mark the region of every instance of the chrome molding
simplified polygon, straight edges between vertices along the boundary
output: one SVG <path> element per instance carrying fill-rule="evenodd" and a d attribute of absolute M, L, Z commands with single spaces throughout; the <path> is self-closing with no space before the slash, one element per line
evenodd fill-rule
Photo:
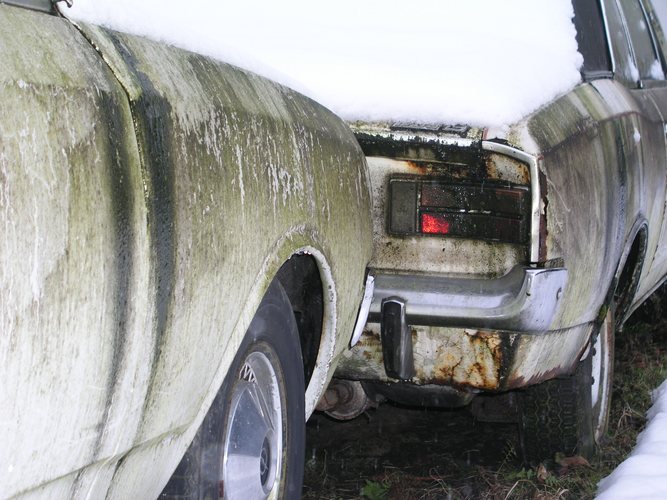
<path fill-rule="evenodd" d="M 540 269 L 517 266 L 504 276 L 494 279 L 479 279 L 449 278 L 427 275 L 379 274 L 375 277 L 375 294 L 370 309 L 369 322 L 380 323 L 382 302 L 385 298 L 400 297 L 405 304 L 405 315 L 409 325 L 466 327 L 534 333 L 538 333 L 547 330 L 560 307 L 560 301 L 567 282 L 568 272 L 563 268 Z"/>
<path fill-rule="evenodd" d="M 53 4 L 51 0 L 0 0 L 0 5 L 4 4 L 19 7 L 35 10 L 48 13 L 52 13 L 54 11 Z"/>
<path fill-rule="evenodd" d="M 600 1 L 599 3 L 601 11 L 603 23 L 607 44 L 607 48 L 609 55 L 611 63 L 611 67 L 612 75 L 616 76 L 616 71 L 615 54 L 612 46 L 610 33 L 609 30 L 608 18 L 606 8 L 604 1 Z"/>
<path fill-rule="evenodd" d="M 364 295 L 362 300 L 350 343 L 350 347 L 352 347 L 357 343 L 363 332 L 369 313 L 375 289 L 375 279 L 373 275 L 369 274 L 366 280 Z"/>
<path fill-rule="evenodd" d="M 511 146 L 490 141 L 482 141 L 482 147 L 484 150 L 500 154 L 511 157 L 528 164 L 530 173 L 531 191 L 531 209 L 530 250 L 529 261 L 532 263 L 538 262 L 539 258 L 540 234 L 540 217 L 541 189 L 539 181 L 539 171 L 537 158 L 517 148 Z"/>

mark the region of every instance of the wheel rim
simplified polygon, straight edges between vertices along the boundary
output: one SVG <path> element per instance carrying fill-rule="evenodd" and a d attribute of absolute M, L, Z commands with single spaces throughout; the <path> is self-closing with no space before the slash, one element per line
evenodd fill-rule
<path fill-rule="evenodd" d="M 226 498 L 262 499 L 271 496 L 281 476 L 283 448 L 282 431 L 282 410 L 281 387 L 278 377 L 269 357 L 264 352 L 256 351 L 248 355 L 240 370 L 239 375 L 232 389 L 227 431 L 225 435 L 220 496 Z"/>
<path fill-rule="evenodd" d="M 611 312 L 609 312 L 605 318 L 601 326 L 593 347 L 591 363 L 591 373 L 592 377 L 591 392 L 591 401 L 594 433 L 595 441 L 599 443 L 606 431 L 610 402 L 612 363 L 613 329 Z"/>

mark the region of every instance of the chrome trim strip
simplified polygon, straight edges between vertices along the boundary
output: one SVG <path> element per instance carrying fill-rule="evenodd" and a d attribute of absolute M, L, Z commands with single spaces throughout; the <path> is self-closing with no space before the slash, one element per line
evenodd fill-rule
<path fill-rule="evenodd" d="M 540 269 L 516 266 L 505 276 L 494 279 L 480 279 L 448 278 L 439 276 L 421 275 L 376 274 L 375 293 L 368 318 L 368 322 L 379 322 L 381 318 L 381 305 L 384 298 L 399 297 L 405 301 L 407 322 L 411 325 L 465 327 L 537 333 L 549 329 L 554 318 L 559 309 L 563 292 L 567 283 L 568 273 L 564 268 Z"/>
<path fill-rule="evenodd" d="M 625 12 L 618 0 L 611 0 L 615 1 L 622 25 L 625 36 L 626 45 L 632 61 L 631 61 L 637 71 L 638 77 L 634 83 L 637 88 L 641 88 L 642 77 L 639 73 L 639 65 L 637 61 L 637 58 L 631 36 L 629 31 L 627 18 L 626 17 Z M 649 25 L 650 27 L 650 22 L 645 21 Z M 608 41 L 611 43 L 611 40 Z M 605 23 L 606 25 L 606 18 Z"/>
<path fill-rule="evenodd" d="M 350 343 L 350 347 L 352 347 L 357 343 L 363 332 L 365 324 L 366 324 L 375 290 L 375 279 L 373 275 L 369 274 L 366 280 L 364 295 L 362 300 Z"/>
<path fill-rule="evenodd" d="M 54 8 L 51 0 L 0 0 L 0 5 L 4 4 L 19 7 L 27 8 L 27 9 L 39 11 L 47 13 L 54 13 Z"/>
<path fill-rule="evenodd" d="M 417 142 L 422 143 L 427 146 L 429 142 L 434 142 L 445 146 L 472 147 L 480 142 L 478 139 L 463 137 L 454 137 L 450 135 L 443 135 L 437 132 L 400 130 L 373 128 L 366 129 L 355 125 L 348 122 L 348 125 L 353 129 L 354 134 L 367 135 L 379 137 L 400 142 Z"/>
<path fill-rule="evenodd" d="M 539 262 L 540 230 L 540 215 L 541 189 L 539 181 L 539 174 L 538 161 L 536 157 L 517 148 L 511 146 L 490 141 L 482 141 L 482 147 L 484 150 L 500 154 L 511 157 L 528 164 L 530 172 L 531 192 L 531 212 L 530 249 L 529 262 L 534 263 Z"/>
<path fill-rule="evenodd" d="M 600 0 L 599 4 L 601 11 L 603 24 L 606 37 L 608 54 L 610 58 L 612 75 L 616 77 L 616 69 L 615 54 L 612 46 L 610 33 L 609 31 L 608 18 L 605 4 L 604 0 Z"/>

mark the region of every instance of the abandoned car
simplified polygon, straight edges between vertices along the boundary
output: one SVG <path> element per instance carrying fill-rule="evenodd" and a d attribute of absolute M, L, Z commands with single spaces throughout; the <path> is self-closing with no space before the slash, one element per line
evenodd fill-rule
<path fill-rule="evenodd" d="M 479 418 L 518 421 L 524 457 L 530 462 L 552 457 L 556 453 L 591 455 L 604 434 L 609 407 L 615 334 L 632 311 L 662 283 L 667 275 L 667 219 L 665 215 L 667 164 L 665 136 L 667 130 L 666 13 L 655 9 L 648 0 L 575 0 L 573 22 L 583 63 L 579 85 L 506 128 L 359 122 L 351 124 L 368 160 L 373 190 L 374 255 L 370 264 L 375 278 L 375 292 L 366 329 L 338 367 L 332 394 L 319 405 L 334 417 L 351 418 L 379 396 L 407 404 L 454 407 L 468 405 Z M 528 68 L 521 78 L 532 78 Z"/>
<path fill-rule="evenodd" d="M 0 498 L 155 498 L 159 496 L 185 498 L 297 498 L 302 486 L 305 420 L 325 389 L 339 356 L 348 347 L 364 292 L 365 274 L 372 247 L 369 173 L 363 153 L 346 123 L 314 101 L 254 74 L 172 46 L 64 18 L 49 0 L 4 0 L 0 2 L 0 228 Z"/>

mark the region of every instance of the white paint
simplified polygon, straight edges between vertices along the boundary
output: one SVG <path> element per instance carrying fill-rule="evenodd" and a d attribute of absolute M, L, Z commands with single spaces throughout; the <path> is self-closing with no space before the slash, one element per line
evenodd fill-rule
<path fill-rule="evenodd" d="M 418 5 L 400 0 L 343 0 L 333 3 L 292 0 L 273 2 L 269 0 L 226 1 L 222 0 L 194 0 L 185 6 L 164 0 L 77 0 L 73 8 L 63 10 L 76 18 L 164 41 L 244 67 L 293 87 L 320 102 L 347 119 L 383 120 L 390 119 L 502 126 L 516 121 L 579 83 L 582 59 L 577 50 L 571 0 L 466 0 L 422 0 Z"/>
<path fill-rule="evenodd" d="M 320 398 L 328 385 L 333 373 L 332 367 L 339 339 L 338 330 L 337 290 L 332 270 L 324 254 L 315 247 L 308 246 L 303 248 L 298 252 L 313 256 L 317 262 L 322 280 L 322 289 L 324 293 L 322 332 L 317 360 L 305 394 L 305 415 L 307 420 L 313 412 Z M 354 325 L 349 324 L 350 330 L 351 332 Z"/>
<path fill-rule="evenodd" d="M 241 200 L 241 206 L 243 207 L 245 203 L 245 190 L 243 178 L 243 171 L 244 167 L 243 154 L 239 145 L 237 143 L 235 146 L 235 151 L 237 160 L 238 168 L 238 178 L 239 188 Z"/>

